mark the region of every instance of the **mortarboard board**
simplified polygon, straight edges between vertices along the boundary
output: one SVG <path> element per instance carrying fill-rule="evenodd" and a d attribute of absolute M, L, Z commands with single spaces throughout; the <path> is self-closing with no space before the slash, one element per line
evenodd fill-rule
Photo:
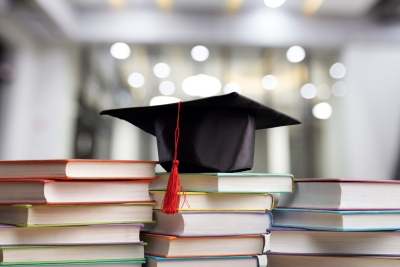
<path fill-rule="evenodd" d="M 197 173 L 202 172 L 233 172 L 249 170 L 253 167 L 255 130 L 289 125 L 300 124 L 300 122 L 288 116 L 241 95 L 236 92 L 225 95 L 206 98 L 190 101 L 157 106 L 139 107 L 115 109 L 102 111 L 100 115 L 108 115 L 128 121 L 146 132 L 155 136 L 157 140 L 159 162 L 164 169 L 171 170 L 177 152 L 179 163 L 179 172 Z M 177 137 L 179 141 L 179 147 L 177 143 Z"/>

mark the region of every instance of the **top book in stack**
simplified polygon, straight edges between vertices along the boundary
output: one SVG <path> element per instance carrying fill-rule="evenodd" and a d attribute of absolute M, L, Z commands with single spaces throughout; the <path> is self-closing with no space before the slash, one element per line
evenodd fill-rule
<path fill-rule="evenodd" d="M 155 179 L 155 167 L 158 162 L 151 161 L 117 160 L 98 160 L 76 159 L 56 159 L 52 160 L 8 160 L 0 161 L 0 179 L 14 179 L 19 178 L 24 179 L 31 179 L 35 178 L 46 179 L 81 179 L 85 180 L 92 179 L 132 179 L 136 180 Z"/>

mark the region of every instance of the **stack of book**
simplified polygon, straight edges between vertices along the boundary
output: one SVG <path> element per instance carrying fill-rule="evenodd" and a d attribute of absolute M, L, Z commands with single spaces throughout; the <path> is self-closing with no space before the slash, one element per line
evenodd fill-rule
<path fill-rule="evenodd" d="M 294 194 L 283 194 L 277 208 L 273 210 L 274 222 L 270 232 L 268 259 L 268 267 L 289 266 L 307 267 L 318 266 L 399 266 L 400 251 L 398 245 L 400 241 L 400 181 L 373 180 L 325 179 L 296 179 Z"/>
<path fill-rule="evenodd" d="M 293 192 L 293 177 L 289 175 L 242 173 L 188 174 L 179 174 L 182 187 L 186 189 L 186 196 L 181 196 L 179 209 L 176 214 L 165 214 L 160 211 L 168 181 L 169 173 L 159 174 L 159 178 L 150 185 L 151 194 L 155 202 L 154 218 L 156 223 L 147 228 L 145 233 L 141 233 L 141 239 L 147 243 L 145 251 L 148 267 L 177 266 L 206 266 L 210 267 L 235 266 L 258 266 L 258 260 L 257 255 L 263 254 L 267 230 L 271 224 L 271 210 L 274 204 L 273 192 Z M 185 199 L 190 204 L 185 206 Z"/>
<path fill-rule="evenodd" d="M 144 244 L 140 239 L 140 229 L 144 223 L 152 223 L 152 212 L 154 203 L 149 194 L 149 183 L 155 179 L 155 168 L 156 162 L 148 161 L 77 160 L 38 160 L 36 161 L 0 161 L 0 265 L 49 266 L 69 266 L 80 264 L 90 267 L 101 266 L 139 267 L 145 262 L 144 253 Z"/>

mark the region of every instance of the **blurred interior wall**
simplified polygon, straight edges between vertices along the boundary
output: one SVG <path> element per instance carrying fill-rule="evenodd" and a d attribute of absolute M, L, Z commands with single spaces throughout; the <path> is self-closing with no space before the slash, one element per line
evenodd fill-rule
<path fill-rule="evenodd" d="M 347 45 L 342 52 L 342 60 L 348 71 L 343 81 L 348 85 L 348 91 L 345 96 L 332 102 L 334 113 L 325 130 L 325 139 L 323 143 L 326 149 L 322 161 L 325 166 L 323 173 L 324 177 L 341 177 L 375 179 L 393 179 L 398 164 L 400 143 L 400 107 L 399 103 L 400 95 L 400 47 L 397 43 L 360 42 Z"/>
<path fill-rule="evenodd" d="M 42 42 L 17 21 L 2 14 L 0 18 L 0 33 L 12 49 L 14 54 L 13 64 L 16 70 L 16 74 L 12 83 L 3 89 L 1 103 L 1 117 L 0 140 L 1 144 L 0 159 L 66 158 L 72 157 L 76 118 L 76 94 L 79 65 L 77 49 L 73 45 L 53 44 L 49 42 Z"/>

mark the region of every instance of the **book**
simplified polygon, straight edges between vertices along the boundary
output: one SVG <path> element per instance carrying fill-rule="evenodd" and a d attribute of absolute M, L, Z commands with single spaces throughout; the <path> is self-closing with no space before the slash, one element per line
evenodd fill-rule
<path fill-rule="evenodd" d="M 288 209 L 286 208 L 276 208 L 272 211 L 273 217 L 273 226 L 290 227 L 321 230 L 342 231 L 357 231 L 390 230 L 395 230 L 399 229 L 400 223 L 400 210 L 369 210 L 349 211 L 327 210 Z"/>
<path fill-rule="evenodd" d="M 114 244 L 98 245 L 74 245 L 52 246 L 1 246 L 0 249 L 1 257 L 0 262 L 2 265 L 17 264 L 21 264 L 67 262 L 69 263 L 91 261 L 104 261 L 131 260 L 141 261 L 145 260 L 144 255 L 144 244 Z"/>
<path fill-rule="evenodd" d="M 269 229 L 270 233 L 269 237 L 269 251 L 275 253 L 310 254 L 339 255 L 364 255 L 387 256 L 393 256 L 400 255 L 398 245 L 400 242 L 400 231 L 366 231 L 362 232 L 340 231 L 326 231 L 308 230 L 292 228 L 287 228 L 273 227 Z"/>
<path fill-rule="evenodd" d="M 71 179 L 147 179 L 155 177 L 155 167 L 158 162 L 152 161 L 118 160 L 106 160 L 84 159 L 50 159 L 46 160 L 4 160 L 0 161 L 0 178 L 28 178 Z"/>
<path fill-rule="evenodd" d="M 400 181 L 386 180 L 365 180 L 343 179 L 295 179 L 295 189 L 293 194 L 281 194 L 279 201 L 277 207 L 293 208 L 343 210 L 362 210 L 385 209 L 400 209 Z"/>
<path fill-rule="evenodd" d="M 400 257 L 376 257 L 370 256 L 360 257 L 338 256 L 305 255 L 271 254 L 273 253 L 267 255 L 268 259 L 268 267 L 285 267 L 289 266 L 304 267 L 335 267 L 340 266 L 363 267 L 374 267 L 379 266 L 392 267 L 399 266 Z"/>
<path fill-rule="evenodd" d="M 269 228 L 272 220 L 270 212 L 248 212 L 250 211 L 242 212 L 206 212 L 180 211 L 174 214 L 166 214 L 159 211 L 153 211 L 154 216 L 153 219 L 157 222 L 154 224 L 147 224 L 144 230 L 151 233 L 163 234 L 177 236 L 212 236 L 237 235 L 260 234 L 266 233 L 266 229 Z"/>
<path fill-rule="evenodd" d="M 129 260 L 107 261 L 99 261 L 96 260 L 92 261 L 70 262 L 65 262 L 43 263 L 34 263 L 14 264 L 10 264 L 6 265 L 0 263 L 0 265 L 10 266 L 15 267 L 69 267 L 73 266 L 80 267 L 78 266 L 85 267 L 142 267 L 142 264 L 146 263 L 145 262 L 145 260 Z"/>
<path fill-rule="evenodd" d="M 190 206 L 184 205 L 185 198 L 180 193 L 180 202 L 178 210 L 248 210 L 271 210 L 274 204 L 273 196 L 270 194 L 248 193 L 225 193 L 203 192 L 185 192 L 186 198 Z M 160 210 L 165 196 L 165 191 L 150 191 L 151 198 L 155 200 L 155 205 L 154 209 Z"/>
<path fill-rule="evenodd" d="M 185 257 L 216 256 L 253 255 L 262 254 L 264 245 L 264 235 L 258 235 L 226 236 L 208 236 L 186 237 L 182 237 L 145 233 L 141 233 L 141 240 L 146 243 L 145 252 L 147 254 L 164 257 L 173 257 L 171 258 Z"/>
<path fill-rule="evenodd" d="M 4 245 L 9 246 L 17 245 L 21 246 L 26 245 L 56 245 L 79 244 L 98 244 L 131 243 L 141 243 L 139 236 L 140 229 L 144 224 L 116 224 L 114 225 L 100 225 L 78 226 L 48 227 L 19 227 L 8 225 L 0 225 L 0 246 Z"/>
<path fill-rule="evenodd" d="M 102 180 L 82 181 L 38 180 L 40 179 L 32 180 L 10 179 L 12 180 L 0 180 L 0 204 L 19 204 L 56 203 L 78 203 L 116 203 L 139 202 L 154 202 L 150 197 L 148 189 L 151 180 L 122 180 L 106 181 Z"/>
<path fill-rule="evenodd" d="M 45 205 L 25 205 L 21 204 L 15 205 L 0 205 L 0 224 L 10 224 L 20 226 L 35 226 L 68 225 L 78 225 L 128 223 L 152 223 L 152 213 L 153 203 L 131 203 L 129 204 L 94 204 L 64 205 L 55 205 L 51 204 Z"/>
<path fill-rule="evenodd" d="M 182 173 L 179 174 L 180 182 L 185 191 L 215 192 L 238 193 L 252 193 L 293 192 L 293 176 L 289 174 L 277 174 L 255 173 L 241 173 L 192 173 L 194 174 Z M 158 173 L 158 178 L 150 186 L 150 190 L 165 190 L 168 182 L 169 173 Z"/>
<path fill-rule="evenodd" d="M 259 266 L 257 257 L 247 256 L 212 257 L 199 257 L 177 258 L 168 258 L 146 255 L 146 263 L 144 267 L 182 267 L 201 267 L 205 266 L 210 267 L 257 267 Z"/>

